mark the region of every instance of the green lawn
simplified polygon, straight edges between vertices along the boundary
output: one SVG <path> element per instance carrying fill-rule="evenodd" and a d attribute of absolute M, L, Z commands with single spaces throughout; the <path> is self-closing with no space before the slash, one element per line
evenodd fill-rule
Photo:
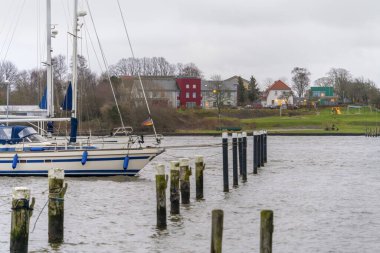
<path fill-rule="evenodd" d="M 345 108 L 342 108 L 341 114 L 332 114 L 331 109 L 328 108 L 317 111 L 319 112 L 306 111 L 300 115 L 294 116 L 281 116 L 257 117 L 235 118 L 230 115 L 227 117 L 222 117 L 222 121 L 227 120 L 231 122 L 235 126 L 239 126 L 247 131 L 265 129 L 272 133 L 324 133 L 328 134 L 335 133 L 353 134 L 364 133 L 367 128 L 375 129 L 376 127 L 380 127 L 380 113 L 374 111 L 372 112 L 367 109 L 359 111 L 353 111 L 347 112 Z M 177 132 L 188 133 L 219 133 L 215 130 L 204 130 L 200 124 L 199 129 L 185 130 L 180 130 Z M 209 116 L 208 115 L 207 119 L 214 118 Z M 334 130 L 330 129 L 334 126 Z M 329 127 L 329 131 L 325 129 Z"/>

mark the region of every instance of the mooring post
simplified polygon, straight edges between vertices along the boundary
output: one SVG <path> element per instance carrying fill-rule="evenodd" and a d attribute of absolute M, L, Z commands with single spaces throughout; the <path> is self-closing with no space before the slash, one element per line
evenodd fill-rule
<path fill-rule="evenodd" d="M 189 204 L 190 202 L 190 177 L 192 174 L 191 169 L 189 166 L 189 159 L 185 158 L 181 158 L 180 161 L 180 183 L 181 199 L 181 203 L 184 204 Z"/>
<path fill-rule="evenodd" d="M 243 161 L 242 152 L 242 134 L 240 133 L 237 134 L 238 142 L 238 159 L 239 171 L 239 175 L 242 175 L 242 159 Z"/>
<path fill-rule="evenodd" d="M 238 170 L 237 165 L 238 167 L 237 148 L 238 150 L 237 144 L 238 146 L 237 139 L 237 133 L 232 133 L 232 146 L 233 146 L 232 150 L 233 156 L 232 154 L 233 162 L 233 187 L 237 187 L 238 185 Z"/>
<path fill-rule="evenodd" d="M 224 192 L 229 192 L 229 187 L 228 168 L 228 134 L 227 132 L 223 132 L 222 134 L 223 158 L 223 180 Z"/>
<path fill-rule="evenodd" d="M 261 213 L 260 237 L 260 253 L 272 253 L 272 236 L 274 228 L 273 225 L 273 211 L 271 210 L 262 210 Z"/>
<path fill-rule="evenodd" d="M 267 163 L 267 131 L 264 131 L 264 140 L 263 138 L 264 148 L 263 152 L 264 154 L 264 163 Z"/>
<path fill-rule="evenodd" d="M 264 167 L 264 151 L 265 153 L 264 146 L 264 131 L 261 131 L 260 138 L 260 147 L 261 151 L 260 162 L 261 167 Z"/>
<path fill-rule="evenodd" d="M 242 154 L 243 160 L 242 158 L 243 163 L 242 170 L 242 182 L 246 182 L 247 180 L 247 134 L 246 132 L 242 132 Z"/>
<path fill-rule="evenodd" d="M 170 164 L 170 196 L 171 208 L 170 212 L 172 216 L 173 215 L 180 214 L 180 198 L 179 177 L 180 179 L 179 172 L 179 161 L 171 161 Z"/>
<path fill-rule="evenodd" d="M 257 165 L 259 169 L 261 166 L 261 152 L 262 154 L 261 145 L 261 141 L 260 134 L 261 136 L 261 131 L 258 131 L 257 140 L 257 152 L 258 150 L 257 157 Z"/>
<path fill-rule="evenodd" d="M 256 131 L 254 131 L 253 134 L 253 173 L 256 174 L 257 174 L 258 164 L 258 138 L 257 138 L 258 136 Z"/>
<path fill-rule="evenodd" d="M 166 195 L 167 179 L 165 175 L 165 165 L 159 163 L 156 167 L 156 197 L 157 203 L 156 207 L 157 211 L 157 228 L 160 229 L 164 229 L 167 227 L 166 214 Z"/>
<path fill-rule="evenodd" d="M 64 184 L 64 170 L 60 168 L 53 168 L 48 171 L 49 198 L 48 205 L 48 243 L 62 243 L 64 239 L 64 196 L 66 192 L 68 183 Z"/>
<path fill-rule="evenodd" d="M 222 252 L 222 248 L 223 228 L 223 221 L 224 215 L 223 210 L 215 209 L 216 210 L 212 210 L 212 223 L 211 242 L 211 253 L 220 253 Z"/>
<path fill-rule="evenodd" d="M 10 243 L 10 253 L 28 253 L 29 225 L 31 215 L 32 216 L 35 199 L 36 198 L 32 198 L 31 204 L 29 206 L 30 196 L 30 192 L 29 188 L 23 187 L 14 187 L 12 194 L 12 209 L 11 220 Z"/>
<path fill-rule="evenodd" d="M 204 198 L 203 185 L 203 174 L 205 167 L 204 161 L 204 157 L 201 155 L 197 155 L 199 156 L 195 156 L 195 168 L 196 186 L 196 199 L 199 200 L 203 199 Z"/>

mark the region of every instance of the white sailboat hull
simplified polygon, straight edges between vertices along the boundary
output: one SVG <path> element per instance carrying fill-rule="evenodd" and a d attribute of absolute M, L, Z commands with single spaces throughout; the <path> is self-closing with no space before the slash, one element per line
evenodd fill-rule
<path fill-rule="evenodd" d="M 49 168 L 61 168 L 65 170 L 65 176 L 108 176 L 123 175 L 134 176 L 150 161 L 165 150 L 162 148 L 139 148 L 137 149 L 98 149 L 86 150 L 82 149 L 78 150 L 65 150 L 37 151 L 1 152 L 0 157 L 0 176 L 47 176 Z"/>

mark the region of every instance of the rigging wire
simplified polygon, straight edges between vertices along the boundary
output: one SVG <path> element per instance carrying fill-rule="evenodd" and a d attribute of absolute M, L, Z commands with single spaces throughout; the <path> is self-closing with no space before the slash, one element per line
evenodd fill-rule
<path fill-rule="evenodd" d="M 98 64 L 101 71 L 103 73 L 104 71 L 99 59 L 98 55 L 95 48 L 90 34 L 88 30 L 87 24 L 85 19 L 83 19 L 84 21 L 84 27 L 92 48 Z"/>
<path fill-rule="evenodd" d="M 109 66 L 107 61 L 101 44 L 100 41 L 95 25 L 90 7 L 88 0 L 86 0 L 87 7 L 89 11 L 90 18 L 94 28 L 95 33 L 98 43 L 103 60 L 103 61 L 105 65 L 106 72 L 110 85 L 115 102 L 116 107 L 119 114 L 120 119 L 123 130 L 125 127 L 123 120 L 118 103 L 116 97 L 109 72 Z"/>
<path fill-rule="evenodd" d="M 21 15 L 23 11 L 25 5 L 25 1 L 27 0 L 23 0 L 20 10 L 19 14 L 12 33 L 11 38 L 8 45 L 6 52 L 3 59 L 3 63 L 5 61 L 9 51 L 11 45 L 13 41 L 14 35 L 17 29 L 19 22 L 21 18 Z"/>
<path fill-rule="evenodd" d="M 156 138 L 156 141 L 159 142 L 159 138 L 158 138 L 155 126 L 153 119 L 151 115 L 151 111 L 148 103 L 144 88 L 142 82 L 141 76 L 139 71 L 137 71 L 137 73 L 139 81 L 142 91 L 147 108 L 150 119 L 152 123 L 152 127 Z M 126 34 L 128 41 L 130 50 L 134 61 L 136 60 L 132 45 L 127 28 L 125 20 L 120 4 L 119 0 L 117 0 L 117 2 L 122 20 L 123 22 L 124 30 Z"/>

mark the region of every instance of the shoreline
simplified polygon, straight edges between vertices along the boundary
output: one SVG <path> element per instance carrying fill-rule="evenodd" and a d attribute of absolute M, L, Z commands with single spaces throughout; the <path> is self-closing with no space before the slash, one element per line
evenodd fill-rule
<path fill-rule="evenodd" d="M 365 136 L 365 134 L 363 133 L 275 133 L 267 132 L 268 136 Z M 161 135 L 166 136 L 221 136 L 222 132 L 218 133 L 164 133 Z M 246 133 L 248 136 L 252 136 L 252 131 Z M 239 132 L 241 131 L 236 131 Z M 231 133 L 233 132 L 228 132 Z"/>

